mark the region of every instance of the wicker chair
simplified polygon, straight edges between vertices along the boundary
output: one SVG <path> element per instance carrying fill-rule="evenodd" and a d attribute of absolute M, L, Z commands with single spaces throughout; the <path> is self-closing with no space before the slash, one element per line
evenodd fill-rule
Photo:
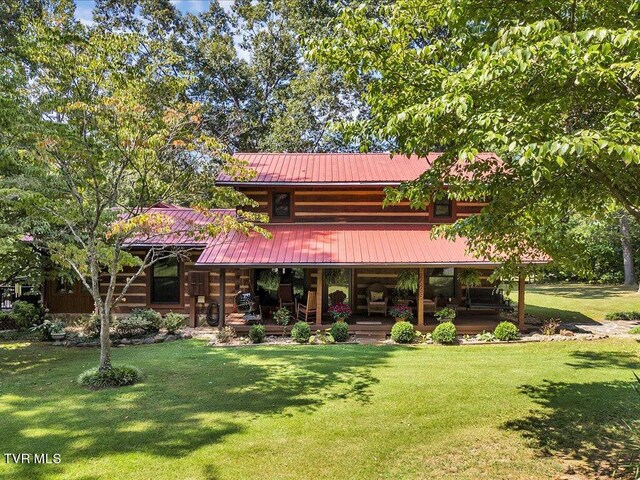
<path fill-rule="evenodd" d="M 383 313 L 386 317 L 387 315 L 388 304 L 389 300 L 386 287 L 379 283 L 375 283 L 368 286 L 366 292 L 368 314 L 369 316 L 373 313 Z M 375 299 L 372 298 L 372 294 L 377 294 Z"/>

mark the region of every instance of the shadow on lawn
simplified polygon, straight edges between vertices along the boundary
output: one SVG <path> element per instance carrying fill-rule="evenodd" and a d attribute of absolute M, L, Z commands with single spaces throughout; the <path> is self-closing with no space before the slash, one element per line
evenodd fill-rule
<path fill-rule="evenodd" d="M 574 351 L 569 355 L 577 361 L 574 363 L 566 363 L 570 366 L 581 369 L 606 368 L 619 368 L 629 370 L 635 370 L 640 369 L 640 358 L 633 353 L 616 351 Z"/>
<path fill-rule="evenodd" d="M 528 417 L 506 423 L 505 427 L 520 432 L 526 438 L 531 440 L 541 455 L 559 457 L 565 459 L 567 474 L 572 472 L 585 475 L 589 478 L 634 478 L 633 465 L 640 463 L 640 402 L 631 382 L 598 382 L 582 384 L 547 381 L 538 386 L 526 385 L 521 387 L 521 391 L 532 399 L 541 408 L 531 411 Z"/>
<path fill-rule="evenodd" d="M 42 372 L 23 383 L 15 375 L 0 377 L 0 386 L 6 387 L 13 376 L 19 383 L 14 391 L 0 390 L 3 430 L 0 447 L 4 452 L 39 452 L 60 453 L 64 463 L 71 464 L 82 459 L 96 459 L 116 454 L 138 453 L 177 458 L 204 446 L 222 442 L 226 436 L 244 431 L 250 417 L 290 415 L 292 409 L 314 410 L 329 402 L 347 399 L 366 404 L 370 397 L 369 388 L 378 381 L 370 372 L 385 361 L 391 350 L 373 347 L 279 348 L 206 348 L 196 342 L 180 342 L 184 345 L 158 345 L 128 349 L 125 361 L 141 367 L 148 376 L 144 383 L 128 388 L 89 392 L 70 382 L 86 365 L 79 365 L 79 355 L 95 363 L 97 351 L 67 353 L 65 370 L 53 369 L 53 378 Z M 19 473 L 30 479 L 46 478 L 64 469 L 64 465 L 23 465 Z M 53 347 L 40 356 L 52 356 L 59 367 L 62 361 Z M 215 461 L 202 474 L 215 479 Z M 28 370 L 26 350 L 20 357 L 20 368 Z M 16 478 L 7 472 L 0 472 L 0 478 Z M 43 358 L 33 358 L 35 366 L 41 365 Z"/>
<path fill-rule="evenodd" d="M 526 304 L 526 313 L 537 317 L 541 319 L 554 318 L 558 318 L 564 321 L 578 322 L 584 324 L 600 325 L 600 323 L 584 314 L 580 312 L 563 309 L 559 309 L 539 306 L 531 304 Z"/>

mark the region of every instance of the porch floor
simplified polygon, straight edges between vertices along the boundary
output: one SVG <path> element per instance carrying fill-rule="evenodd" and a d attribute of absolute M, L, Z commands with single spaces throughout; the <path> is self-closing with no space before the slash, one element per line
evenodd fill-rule
<path fill-rule="evenodd" d="M 358 315 L 354 315 L 348 321 L 350 333 L 354 334 L 359 337 L 369 337 L 379 339 L 383 339 L 388 336 L 395 321 L 393 317 Z M 499 314 L 468 312 L 459 312 L 455 322 L 458 333 L 462 335 L 471 335 L 481 333 L 485 331 L 493 331 L 499 322 L 510 319 L 504 318 Z M 232 326 L 238 334 L 244 335 L 248 333 L 252 323 L 247 323 L 244 319 L 242 314 L 236 313 L 226 315 L 226 325 Z M 412 322 L 421 333 L 431 332 L 439 324 L 432 315 L 425 315 L 425 326 L 418 327 L 416 318 Z M 277 324 L 270 318 L 263 321 L 267 335 L 280 335 L 283 331 L 283 327 Z M 333 322 L 328 318 L 324 318 L 321 324 L 311 323 L 311 331 L 329 328 Z M 287 332 L 291 331 L 292 323 L 286 327 Z"/>

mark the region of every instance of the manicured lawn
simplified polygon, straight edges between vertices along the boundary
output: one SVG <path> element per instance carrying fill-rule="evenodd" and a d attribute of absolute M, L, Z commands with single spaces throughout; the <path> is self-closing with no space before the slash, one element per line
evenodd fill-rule
<path fill-rule="evenodd" d="M 603 320 L 606 313 L 616 311 L 640 311 L 640 295 L 637 287 L 627 286 L 595 285 L 572 283 L 553 283 L 555 284 L 526 285 L 526 313 L 538 316 L 542 318 L 558 318 L 569 321 L 578 321 Z M 517 301 L 517 292 L 512 292 L 511 296 L 512 300 Z"/>
<path fill-rule="evenodd" d="M 0 479 L 224 479 L 515 478 L 551 478 L 571 465 L 589 474 L 625 459 L 633 448 L 621 423 L 640 417 L 640 398 L 632 387 L 632 369 L 640 370 L 638 342 L 627 340 L 454 347 L 330 346 L 211 348 L 199 340 L 117 349 L 114 360 L 140 366 L 148 376 L 144 383 L 123 389 L 92 392 L 81 389 L 74 381 L 79 373 L 96 362 L 98 351 L 16 343 L 0 344 L 0 452 L 61 453 L 61 465 L 0 465 Z"/>

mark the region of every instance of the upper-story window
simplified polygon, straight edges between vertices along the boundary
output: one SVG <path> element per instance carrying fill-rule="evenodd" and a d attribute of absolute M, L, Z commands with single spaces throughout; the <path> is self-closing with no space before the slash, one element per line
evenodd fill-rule
<path fill-rule="evenodd" d="M 434 204 L 434 217 L 452 217 L 452 201 L 448 199 L 442 199 L 440 200 L 436 200 Z"/>
<path fill-rule="evenodd" d="M 291 218 L 291 192 L 274 192 L 272 198 L 272 217 L 276 219 L 286 219 Z"/>
<path fill-rule="evenodd" d="M 159 261 L 151 267 L 151 303 L 180 303 L 180 288 L 179 265 L 176 258 L 169 258 Z"/>

